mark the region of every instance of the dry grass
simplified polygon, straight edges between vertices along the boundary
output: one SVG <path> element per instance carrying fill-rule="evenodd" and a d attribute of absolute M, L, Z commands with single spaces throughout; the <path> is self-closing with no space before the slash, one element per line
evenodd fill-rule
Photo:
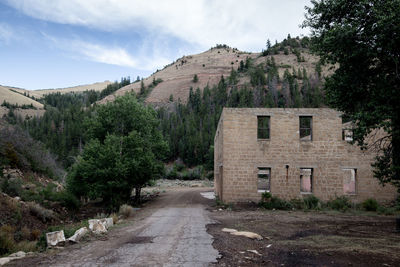
<path fill-rule="evenodd" d="M 30 213 L 38 218 L 44 222 L 47 222 L 52 220 L 55 219 L 55 213 L 52 211 L 47 209 L 36 203 L 32 202 L 29 202 L 27 203 Z"/>
<path fill-rule="evenodd" d="M 8 87 L 0 86 L 0 105 L 4 101 L 5 101 L 11 104 L 25 105 L 29 105 L 31 104 L 35 107 L 39 109 L 43 109 L 44 108 L 43 104 L 40 103 L 34 100 L 19 93 L 14 92 L 15 89 L 13 88 Z"/>
<path fill-rule="evenodd" d="M 124 218 L 128 218 L 132 216 L 134 212 L 133 207 L 129 205 L 125 204 L 124 204 L 120 206 L 118 214 Z"/>
<path fill-rule="evenodd" d="M 254 66 L 261 63 L 265 64 L 267 57 L 260 57 L 260 53 L 247 53 L 236 50 L 224 48 L 217 49 L 215 48 L 199 54 L 189 56 L 185 56 L 177 60 L 173 63 L 143 80 L 146 87 L 155 79 L 161 78 L 163 81 L 154 88 L 146 100 L 147 103 L 161 103 L 165 104 L 169 103 L 169 98 L 172 93 L 175 102 L 179 97 L 184 104 L 187 100 L 190 87 L 203 89 L 207 84 L 211 87 L 219 82 L 222 74 L 225 78 L 229 76 L 232 68 L 237 69 L 242 59 L 245 63 L 247 57 L 254 59 Z M 309 75 L 315 73 L 315 66 L 319 59 L 318 57 L 307 52 L 302 52 L 301 55 L 305 58 L 305 62 L 297 62 L 297 57 L 293 54 L 285 55 L 283 53 L 273 56 L 278 67 L 279 66 L 290 65 L 289 71 L 292 73 L 292 67 L 296 70 L 305 68 Z M 124 87 L 120 89 L 113 95 L 111 95 L 99 102 L 103 103 L 109 101 L 113 101 L 116 95 L 119 96 L 132 91 L 138 93 L 140 90 L 141 83 L 137 82 Z M 322 75 L 326 76 L 333 72 L 326 67 L 322 67 Z M 250 83 L 248 77 L 240 79 L 239 85 Z M 280 77 L 282 77 L 286 68 L 281 67 L 278 69 Z M 196 73 L 199 80 L 197 83 L 193 83 L 193 78 Z"/>

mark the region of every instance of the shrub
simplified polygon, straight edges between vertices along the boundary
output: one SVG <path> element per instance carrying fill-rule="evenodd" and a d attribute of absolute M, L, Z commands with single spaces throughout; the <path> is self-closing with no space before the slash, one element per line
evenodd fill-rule
<path fill-rule="evenodd" d="M 165 178 L 168 179 L 172 180 L 177 179 L 179 178 L 177 170 L 174 168 L 172 168 L 168 170 L 167 171 L 165 175 Z"/>
<path fill-rule="evenodd" d="M 52 220 L 55 219 L 55 215 L 54 212 L 43 207 L 36 203 L 32 202 L 27 202 L 30 213 L 40 219 L 44 222 L 47 222 Z"/>
<path fill-rule="evenodd" d="M 133 215 L 134 211 L 132 206 L 125 204 L 124 204 L 120 206 L 118 214 L 124 218 L 128 218 Z"/>
<path fill-rule="evenodd" d="M 395 208 L 391 207 L 392 208 L 382 206 L 378 206 L 377 210 L 378 214 L 385 215 L 393 215 L 395 212 Z"/>
<path fill-rule="evenodd" d="M 193 83 L 197 83 L 198 81 L 198 77 L 196 73 L 193 78 Z"/>
<path fill-rule="evenodd" d="M 290 210 L 293 208 L 290 202 L 288 202 L 277 197 L 272 196 L 269 201 L 263 202 L 262 200 L 259 204 L 260 206 L 266 209 L 270 209 L 285 210 Z"/>
<path fill-rule="evenodd" d="M 351 207 L 351 204 L 349 199 L 345 196 L 340 196 L 333 200 L 327 202 L 327 206 L 332 209 L 337 210 L 345 211 Z"/>
<path fill-rule="evenodd" d="M 362 203 L 363 208 L 367 211 L 377 211 L 378 207 L 378 203 L 375 199 L 371 198 L 370 198 L 366 200 Z"/>
<path fill-rule="evenodd" d="M 13 235 L 15 230 L 16 229 L 11 226 L 7 225 L 2 225 L 4 226 L 0 227 L 0 256 L 3 255 L 8 254 L 13 252 L 15 248 L 15 243 Z"/>
<path fill-rule="evenodd" d="M 320 201 L 318 198 L 313 195 L 308 195 L 303 199 L 305 208 L 310 209 L 314 209 L 318 208 Z"/>
<path fill-rule="evenodd" d="M 296 209 L 301 210 L 306 208 L 305 205 L 304 200 L 302 199 L 294 198 L 296 199 L 292 199 L 289 201 L 293 208 Z"/>
<path fill-rule="evenodd" d="M 1 190 L 5 193 L 12 197 L 19 196 L 21 195 L 22 191 L 22 181 L 19 179 L 4 179 L 4 180 L 1 185 Z"/>
<path fill-rule="evenodd" d="M 114 213 L 113 213 L 109 215 L 111 216 L 110 217 L 113 219 L 113 223 L 116 224 L 118 221 L 118 214 Z"/>

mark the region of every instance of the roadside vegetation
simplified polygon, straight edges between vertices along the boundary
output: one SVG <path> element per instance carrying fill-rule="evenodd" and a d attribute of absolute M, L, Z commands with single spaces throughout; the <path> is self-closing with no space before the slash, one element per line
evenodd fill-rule
<path fill-rule="evenodd" d="M 380 205 L 374 198 L 370 198 L 358 204 L 354 204 L 351 199 L 345 196 L 338 196 L 337 198 L 324 202 L 315 196 L 313 195 L 309 195 L 303 198 L 296 198 L 288 201 L 275 196 L 268 192 L 262 193 L 262 200 L 257 204 L 261 207 L 268 210 L 302 210 L 307 211 L 311 210 L 320 211 L 325 211 L 334 210 L 344 212 L 373 212 L 382 215 L 400 215 L 400 197 L 395 201 L 389 205 Z"/>

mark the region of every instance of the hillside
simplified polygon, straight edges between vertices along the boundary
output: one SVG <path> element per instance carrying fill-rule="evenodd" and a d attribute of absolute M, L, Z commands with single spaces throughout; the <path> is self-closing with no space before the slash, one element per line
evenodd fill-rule
<path fill-rule="evenodd" d="M 183 56 L 163 69 L 154 73 L 142 81 L 147 88 L 152 82 L 158 79 L 163 80 L 155 86 L 145 100 L 146 103 L 163 104 L 170 102 L 170 96 L 172 95 L 175 101 L 179 99 L 185 104 L 189 95 L 190 87 L 203 89 L 207 85 L 212 86 L 218 83 L 222 74 L 225 78 L 229 76 L 232 68 L 237 70 L 240 65 L 240 61 L 246 62 L 246 58 L 253 59 L 253 65 L 266 64 L 267 60 L 273 57 L 278 68 L 279 76 L 283 77 L 286 68 L 292 73 L 293 67 L 296 71 L 305 69 L 308 74 L 315 74 L 315 68 L 320 58 L 311 54 L 308 49 L 301 49 L 301 55 L 304 59 L 304 62 L 298 62 L 296 54 L 291 53 L 285 54 L 284 51 L 278 51 L 277 54 L 264 56 L 260 53 L 253 53 L 243 52 L 236 49 L 224 45 L 220 45 L 202 53 L 188 56 Z M 141 86 L 141 82 L 135 82 L 120 89 L 113 94 L 100 101 L 100 103 L 113 100 L 117 96 L 132 91 L 139 93 Z M 248 84 L 250 80 L 248 76 L 242 75 L 239 79 L 238 87 Z M 322 67 L 322 76 L 328 75 L 330 72 L 327 67 Z M 193 78 L 195 74 L 198 76 L 198 82 L 193 82 Z"/>

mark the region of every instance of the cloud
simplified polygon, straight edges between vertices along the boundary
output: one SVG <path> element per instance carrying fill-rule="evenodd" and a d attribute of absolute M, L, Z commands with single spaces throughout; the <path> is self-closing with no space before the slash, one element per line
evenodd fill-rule
<path fill-rule="evenodd" d="M 143 29 L 151 33 L 178 38 L 195 46 L 209 47 L 218 43 L 224 43 L 245 50 L 258 50 L 265 46 L 266 38 L 282 40 L 290 32 L 292 36 L 309 33 L 306 29 L 301 29 L 297 26 L 303 21 L 304 6 L 310 3 L 310 0 L 260 0 L 244 1 L 226 0 L 222 1 L 206 0 L 191 1 L 183 0 L 170 0 L 166 1 L 152 0 L 120 0 L 116 1 L 108 0 L 61 0 L 57 1 L 51 0 L 25 0 L 15 1 L 7 0 L 8 4 L 29 16 L 42 20 L 65 24 L 78 25 L 105 31 L 122 31 L 133 30 L 137 31 Z"/>
<path fill-rule="evenodd" d="M 137 67 L 137 62 L 125 49 L 118 47 L 108 47 L 100 44 L 88 42 L 81 40 L 77 38 L 73 39 L 59 38 L 52 36 L 42 32 L 42 34 L 48 42 L 49 45 L 54 48 L 63 50 L 72 53 L 72 57 L 76 57 L 81 58 L 95 62 L 103 63 L 127 67 Z"/>
<path fill-rule="evenodd" d="M 15 35 L 13 30 L 12 29 L 9 25 L 4 23 L 0 23 L 0 42 L 8 43 L 13 39 L 15 39 Z"/>

